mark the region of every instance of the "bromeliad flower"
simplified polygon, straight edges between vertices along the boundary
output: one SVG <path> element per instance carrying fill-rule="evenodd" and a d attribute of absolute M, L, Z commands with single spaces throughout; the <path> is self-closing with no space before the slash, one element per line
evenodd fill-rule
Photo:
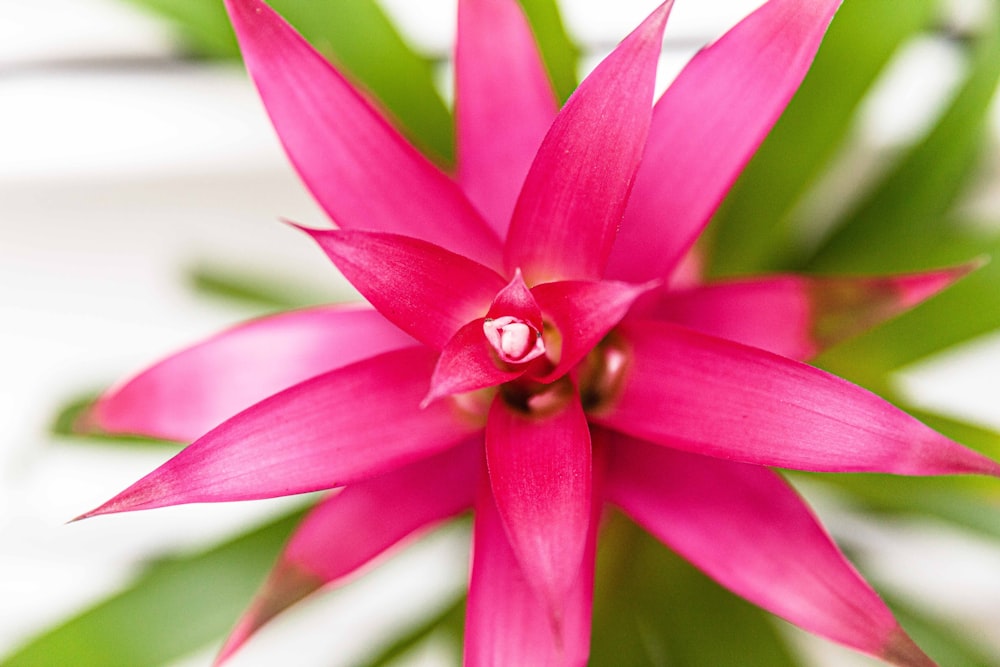
<path fill-rule="evenodd" d="M 195 441 L 172 459 L 87 516 L 194 502 L 245 500 L 336 488 L 298 528 L 266 586 L 225 647 L 225 658 L 266 620 L 313 590 L 338 582 L 413 533 L 473 507 L 476 521 L 464 651 L 468 665 L 582 664 L 587 660 L 595 544 L 604 504 L 615 505 L 723 585 L 802 628 L 898 665 L 931 665 L 774 467 L 828 472 L 871 471 L 916 475 L 1000 472 L 1000 465 L 955 443 L 857 386 L 801 363 L 822 349 L 919 303 L 958 279 L 969 267 L 885 278 L 811 278 L 785 275 L 708 284 L 674 279 L 678 267 L 727 190 L 799 85 L 840 0 L 771 0 L 694 58 L 654 107 L 653 80 L 670 1 L 658 8 L 601 63 L 559 111 L 528 28 L 515 0 L 460 0 L 457 51 L 458 168 L 455 181 L 426 161 L 356 89 L 260 0 L 226 0 L 246 62 L 293 164 L 338 228 L 306 231 L 372 305 L 313 308 L 253 321 L 162 361 L 99 400 L 92 417 L 105 430 Z"/>

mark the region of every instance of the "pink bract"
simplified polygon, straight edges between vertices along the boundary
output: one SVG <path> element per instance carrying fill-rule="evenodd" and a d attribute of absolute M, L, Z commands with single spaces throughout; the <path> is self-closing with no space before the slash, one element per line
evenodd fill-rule
<path fill-rule="evenodd" d="M 970 267 L 879 278 L 812 278 L 788 275 L 715 283 L 670 280 L 726 192 L 801 83 L 840 0 L 771 0 L 694 58 L 655 106 L 652 85 L 671 2 L 662 4 L 588 76 L 559 110 L 528 27 L 516 0 L 460 0 L 456 57 L 457 177 L 453 180 L 417 152 L 366 98 L 261 0 L 225 0 L 250 73 L 295 168 L 337 227 L 305 230 L 371 305 L 312 309 L 251 322 L 164 360 L 102 397 L 89 418 L 106 431 L 148 434 L 195 441 L 169 461 L 85 517 L 190 502 L 241 500 L 336 488 L 298 528 L 271 577 L 219 656 L 223 661 L 272 616 L 320 587 L 336 585 L 407 537 L 467 509 L 475 511 L 474 546 L 467 612 L 465 660 L 468 665 L 583 665 L 588 658 L 595 549 L 603 507 L 613 504 L 725 587 L 809 631 L 898 665 L 934 664 L 906 635 L 880 598 L 845 559 L 804 502 L 771 467 L 830 472 L 873 471 L 915 475 L 973 473 L 1000 476 L 1000 465 L 934 431 L 860 387 L 802 363 L 825 348 L 922 302 L 961 277 Z"/>

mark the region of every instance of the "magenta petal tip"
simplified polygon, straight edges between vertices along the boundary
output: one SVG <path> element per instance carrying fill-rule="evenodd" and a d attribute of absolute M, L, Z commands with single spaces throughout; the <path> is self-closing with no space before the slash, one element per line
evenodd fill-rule
<path fill-rule="evenodd" d="M 898 628 L 896 632 L 890 637 L 879 657 L 889 663 L 898 667 L 938 667 L 936 662 L 924 653 L 914 641 L 902 628 Z"/>
<path fill-rule="evenodd" d="M 212 664 L 217 667 L 227 661 L 258 630 L 280 613 L 318 590 L 325 584 L 321 577 L 288 563 L 280 563 L 272 573 L 254 604 L 240 620 L 227 639 Z"/>

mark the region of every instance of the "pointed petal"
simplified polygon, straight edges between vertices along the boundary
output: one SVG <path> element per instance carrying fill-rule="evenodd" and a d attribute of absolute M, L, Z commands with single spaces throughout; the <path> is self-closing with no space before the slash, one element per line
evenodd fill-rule
<path fill-rule="evenodd" d="M 969 265 L 918 274 L 867 278 L 815 278 L 803 276 L 776 276 L 711 284 L 665 293 L 652 316 L 720 337 L 757 347 L 798 360 L 805 360 L 833 345 L 870 329 L 931 297 L 971 271 L 976 265 Z"/>
<path fill-rule="evenodd" d="M 597 520 L 592 522 L 582 563 L 570 589 L 561 625 L 555 629 L 549 611 L 535 593 L 518 563 L 493 500 L 488 480 L 484 479 L 476 506 L 473 557 L 466 620 L 466 632 L 464 664 L 468 667 L 506 667 L 513 665 L 584 666 L 589 652 Z"/>
<path fill-rule="evenodd" d="M 251 321 L 233 328 L 165 359 L 102 396 L 88 416 L 91 424 L 107 432 L 138 434 L 182 441 L 193 440 L 230 417 L 271 395 L 311 377 L 387 351 L 413 345 L 415 341 L 367 306 L 334 306 L 295 311 Z"/>
<path fill-rule="evenodd" d="M 518 318 L 530 323 L 538 329 L 542 328 L 542 315 L 541 310 L 534 296 L 525 283 L 520 270 L 515 270 L 514 278 L 496 295 L 486 316 L 492 318 L 507 316 Z"/>
<path fill-rule="evenodd" d="M 592 467 L 589 429 L 578 398 L 569 383 L 552 389 L 560 395 L 552 397 L 557 403 L 533 414 L 510 406 L 502 395 L 495 399 L 487 420 L 486 453 L 493 496 L 515 555 L 531 587 L 546 601 L 555 621 L 559 621 L 565 596 L 576 579 L 585 548 L 591 509 Z"/>
<path fill-rule="evenodd" d="M 483 333 L 484 318 L 480 318 L 463 327 L 446 345 L 439 358 L 431 379 L 431 389 L 421 405 L 425 405 L 444 396 L 496 386 L 515 379 L 524 374 L 528 367 L 509 366 L 505 369 L 498 364 L 492 348 Z"/>
<path fill-rule="evenodd" d="M 391 234 L 354 231 L 302 229 L 317 242 L 327 255 L 361 294 L 389 320 L 418 340 L 441 350 L 457 331 L 470 321 L 484 316 L 497 292 L 505 286 L 503 278 L 485 266 L 422 240 Z"/>
<path fill-rule="evenodd" d="M 638 297 L 654 287 L 655 283 L 636 285 L 614 281 L 591 282 L 581 281 L 565 281 L 538 285 L 531 290 L 542 309 L 558 330 L 561 348 L 556 367 L 539 380 L 547 383 L 563 375 L 579 362 L 624 316 Z"/>
<path fill-rule="evenodd" d="M 517 2 L 513 0 L 461 0 L 458 9 L 458 27 L 455 59 L 456 91 L 456 116 L 459 183 L 501 238 L 505 237 L 517 196 L 537 150 L 556 114 L 558 106 L 530 28 Z"/>
<path fill-rule="evenodd" d="M 596 280 L 601 277 L 630 192 L 648 132 L 656 64 L 661 47 L 663 30 L 672 1 L 664 3 L 588 76 L 562 109 L 545 138 L 525 182 L 515 208 L 505 250 L 506 267 L 523 269 L 529 284 L 566 279 Z"/>
<path fill-rule="evenodd" d="M 315 377 L 273 396 L 225 422 L 108 502 L 81 517 L 188 503 L 257 499 L 328 489 L 365 479 L 441 451 L 483 427 L 444 400 L 421 410 L 419 405 L 434 363 L 434 353 L 426 348 L 407 348 L 373 358 Z"/>
<path fill-rule="evenodd" d="M 657 103 L 642 165 L 608 269 L 608 276 L 636 282 L 666 276 L 697 237 L 736 178 L 778 118 L 803 79 L 840 0 L 771 0 L 694 58 Z"/>
<path fill-rule="evenodd" d="M 619 395 L 591 416 L 592 420 L 627 434 L 662 445 L 734 461 L 815 471 L 854 472 L 882 472 L 913 475 L 976 473 L 1000 475 L 999 464 L 944 437 L 872 393 L 818 369 L 767 352 L 664 323 L 628 321 L 618 329 L 630 360 Z"/>
<path fill-rule="evenodd" d="M 766 468 L 697 456 L 620 436 L 616 440 L 607 485 L 607 496 L 659 539 L 733 592 L 806 630 L 877 657 L 886 657 L 901 630 L 891 611 L 842 554 L 802 500 L 780 476 Z M 924 664 L 912 661 L 899 664 Z"/>
<path fill-rule="evenodd" d="M 325 499 L 306 517 L 293 535 L 264 586 L 228 638 L 217 659 L 217 664 L 229 657 L 257 630 L 280 613 L 320 587 L 339 583 L 406 538 L 430 525 L 455 515 L 473 505 L 479 472 L 482 467 L 482 442 L 476 439 L 377 477 L 350 485 L 341 492 Z"/>
<path fill-rule="evenodd" d="M 343 228 L 375 230 L 406 234 L 439 244 L 493 266 L 499 265 L 500 242 L 455 184 L 411 147 L 355 88 L 282 19 L 261 0 L 225 0 L 247 66 L 286 151 L 306 185 L 337 225 Z"/>

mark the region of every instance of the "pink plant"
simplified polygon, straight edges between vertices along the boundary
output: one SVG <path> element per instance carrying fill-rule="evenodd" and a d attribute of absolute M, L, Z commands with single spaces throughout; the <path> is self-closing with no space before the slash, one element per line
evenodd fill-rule
<path fill-rule="evenodd" d="M 559 110 L 531 35 L 515 0 L 460 0 L 457 57 L 458 168 L 454 180 L 422 157 L 374 106 L 261 0 L 226 0 L 246 62 L 292 162 L 338 229 L 305 230 L 372 305 L 309 308 L 250 322 L 168 358 L 102 397 L 91 417 L 104 430 L 195 441 L 172 459 L 87 516 L 194 502 L 246 500 L 337 488 L 300 525 L 259 597 L 222 650 L 224 659 L 275 613 L 322 586 L 338 582 L 413 533 L 471 508 L 476 515 L 464 654 L 468 665 L 578 665 L 587 662 L 595 546 L 603 506 L 613 504 L 733 592 L 811 632 L 898 665 L 933 665 L 840 552 L 803 501 L 772 467 L 828 472 L 871 471 L 916 475 L 1000 472 L 996 463 L 942 436 L 865 390 L 801 362 L 824 348 L 921 302 L 962 276 L 970 267 L 883 278 L 815 278 L 785 275 L 707 284 L 676 278 L 677 269 L 720 201 L 800 84 L 840 0 L 771 0 L 698 55 L 654 106 L 652 84 L 671 1 L 663 4 L 613 51 Z"/>

